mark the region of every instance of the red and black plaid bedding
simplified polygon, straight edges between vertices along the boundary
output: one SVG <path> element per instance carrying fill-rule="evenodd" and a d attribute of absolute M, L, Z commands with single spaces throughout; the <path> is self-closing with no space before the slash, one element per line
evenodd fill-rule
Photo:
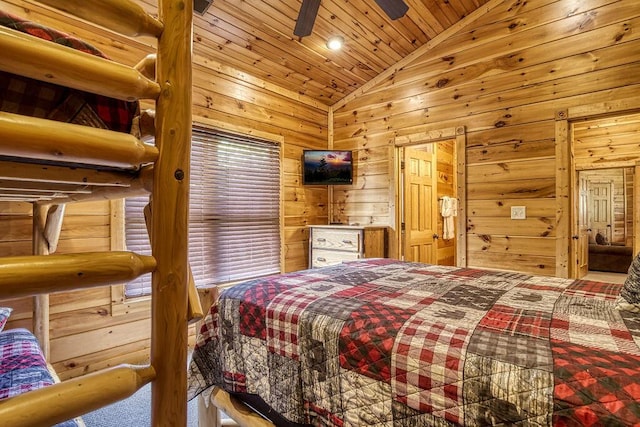
<path fill-rule="evenodd" d="M 37 389 L 48 386 L 54 383 L 36 338 L 32 333 L 25 329 L 12 329 L 0 332 L 0 399 L 4 399 Z M 72 420 L 55 425 L 59 427 L 78 427 L 78 422 Z"/>
<path fill-rule="evenodd" d="M 127 133 L 131 131 L 133 119 L 139 112 L 138 102 L 128 102 L 64 87 L 0 71 L 0 111 L 35 117 L 89 125 Z M 0 10 L 0 25 L 19 31 L 90 54 L 106 58 L 99 50 L 89 44 L 69 35 L 14 16 Z M 74 101 L 76 105 L 79 98 L 86 105 L 97 118 L 90 123 L 85 120 L 77 120 L 76 115 L 80 113 L 80 109 L 71 110 L 68 104 Z"/>
<path fill-rule="evenodd" d="M 285 274 L 248 282 L 225 290 L 210 311 L 199 334 L 190 367 L 188 392 L 192 398 L 213 384 L 233 393 L 256 395 L 286 419 L 296 423 L 326 426 L 447 426 L 525 425 L 548 426 L 640 426 L 640 314 L 615 310 L 615 302 L 622 285 L 402 262 L 388 259 L 374 259 Z"/>

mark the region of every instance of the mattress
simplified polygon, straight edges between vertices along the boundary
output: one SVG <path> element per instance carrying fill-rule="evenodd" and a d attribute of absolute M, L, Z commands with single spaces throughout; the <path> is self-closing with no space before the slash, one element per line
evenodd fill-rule
<path fill-rule="evenodd" d="M 622 285 L 512 273 L 410 263 L 387 259 L 368 259 L 317 269 L 289 273 L 246 282 L 225 290 L 210 310 L 199 333 L 189 369 L 189 397 L 193 397 L 214 385 L 236 395 L 256 398 L 291 423 L 321 426 L 478 426 L 493 425 L 580 426 L 640 426 L 640 314 L 616 310 L 615 305 Z"/>
<path fill-rule="evenodd" d="M 49 371 L 45 360 L 36 338 L 30 331 L 20 328 L 0 331 L 0 399 L 9 398 L 30 391 L 38 389 L 54 384 L 54 379 Z M 79 427 L 78 423 L 73 419 L 56 425 L 56 427 Z"/>

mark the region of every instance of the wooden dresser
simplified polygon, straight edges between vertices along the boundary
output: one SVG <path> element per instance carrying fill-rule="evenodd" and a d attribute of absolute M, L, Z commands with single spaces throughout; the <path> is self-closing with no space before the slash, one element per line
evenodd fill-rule
<path fill-rule="evenodd" d="M 314 268 L 337 264 L 342 262 L 364 258 L 381 258 L 387 256 L 386 227 L 338 225 L 311 225 L 310 229 L 309 246 L 309 267 Z"/>

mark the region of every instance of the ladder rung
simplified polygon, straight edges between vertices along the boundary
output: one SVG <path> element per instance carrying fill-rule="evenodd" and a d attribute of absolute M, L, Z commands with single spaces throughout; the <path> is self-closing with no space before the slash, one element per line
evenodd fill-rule
<path fill-rule="evenodd" d="M 145 12 L 143 8 L 136 3 L 126 0 L 104 0 L 97 2 L 88 2 L 85 0 L 39 0 L 39 2 L 49 5 L 86 20 L 95 23 L 122 34 L 132 36 L 142 35 L 159 36 L 163 30 L 163 24 L 153 17 Z"/>
<path fill-rule="evenodd" d="M 155 370 L 150 366 L 119 365 L 119 366 L 34 390 L 0 401 L 0 419 L 3 425 L 15 427 L 54 425 L 84 414 L 131 396 L 143 386 L 155 378 Z"/>
<path fill-rule="evenodd" d="M 155 161 L 158 155 L 158 149 L 154 146 L 145 144 L 129 134 L 79 125 L 65 123 L 19 115 L 0 111 L 0 155 L 61 162 L 76 163 L 106 167 L 129 168 L 137 168 L 140 164 L 149 163 Z"/>
<path fill-rule="evenodd" d="M 133 101 L 141 98 L 156 99 L 160 92 L 160 86 L 155 82 L 148 79 L 135 69 L 94 55 L 89 54 L 4 27 L 0 27 L 0 52 L 2 52 L 2 61 L 0 61 L 0 70 L 63 86 L 128 101 Z"/>
<path fill-rule="evenodd" d="M 0 258 L 0 298 L 15 298 L 44 293 L 58 292 L 120 283 L 132 280 L 143 274 L 153 272 L 156 267 L 156 260 L 151 256 L 140 255 L 132 252 L 115 251 L 111 252 L 95 252 L 55 255 L 20 256 Z"/>

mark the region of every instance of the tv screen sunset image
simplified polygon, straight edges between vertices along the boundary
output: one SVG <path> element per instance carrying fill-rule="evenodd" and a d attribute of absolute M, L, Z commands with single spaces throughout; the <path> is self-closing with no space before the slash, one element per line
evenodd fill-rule
<path fill-rule="evenodd" d="M 304 184 L 320 185 L 325 184 L 350 184 L 352 181 L 352 155 L 351 151 L 320 150 L 304 151 Z"/>

